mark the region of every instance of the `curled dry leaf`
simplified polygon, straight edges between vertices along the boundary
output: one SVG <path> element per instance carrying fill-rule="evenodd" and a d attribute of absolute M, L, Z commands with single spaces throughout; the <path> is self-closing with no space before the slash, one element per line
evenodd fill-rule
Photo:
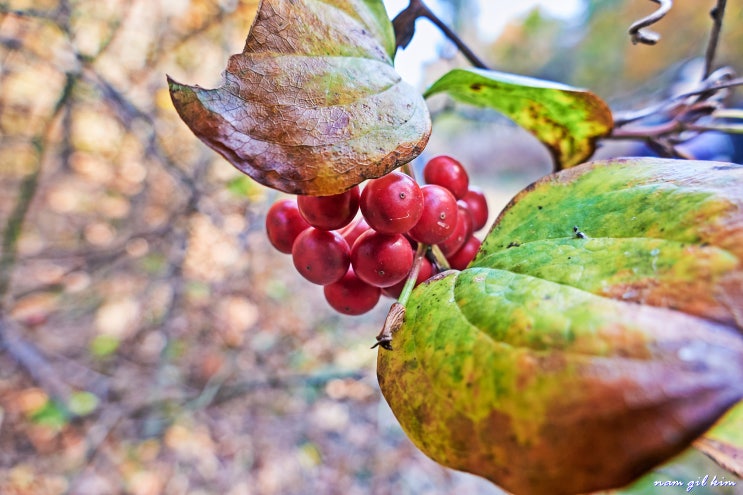
<path fill-rule="evenodd" d="M 468 270 L 447 272 L 417 287 L 408 302 L 405 322 L 394 335 L 395 351 L 378 354 L 378 377 L 383 394 L 409 437 L 429 456 L 447 466 L 478 474 L 517 494 L 574 494 L 622 486 L 684 449 L 743 397 L 743 195 L 743 167 L 723 163 L 644 159 L 629 159 L 586 164 L 546 177 L 521 192 L 501 214 Z"/>
<path fill-rule="evenodd" d="M 230 57 L 223 85 L 215 90 L 183 85 L 169 79 L 171 97 L 180 116 L 197 136 L 242 171 L 264 185 L 290 193 L 320 195 L 336 194 L 348 189 L 368 178 L 379 177 L 416 157 L 426 145 L 431 129 L 430 116 L 421 95 L 394 71 L 391 58 L 395 47 L 394 34 L 381 0 L 296 1 L 284 0 L 263 0 L 242 53 Z"/>

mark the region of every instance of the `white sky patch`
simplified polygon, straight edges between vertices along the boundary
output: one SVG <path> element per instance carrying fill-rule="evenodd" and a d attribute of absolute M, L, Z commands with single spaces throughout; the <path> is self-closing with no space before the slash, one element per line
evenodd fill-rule
<path fill-rule="evenodd" d="M 440 45 L 445 40 L 440 31 L 429 21 L 425 19 L 419 19 L 416 23 L 416 30 L 413 39 L 408 48 L 398 51 L 395 60 L 395 68 L 404 80 L 418 88 L 422 82 L 424 65 L 439 58 Z M 409 4 L 409 0 L 383 0 L 388 14 L 391 20 Z M 436 14 L 440 13 L 439 5 L 436 0 L 425 2 Z"/>
<path fill-rule="evenodd" d="M 476 0 L 479 11 L 477 25 L 481 36 L 488 41 L 494 40 L 509 22 L 538 6 L 546 13 L 555 17 L 567 19 L 575 17 L 582 13 L 584 6 L 583 0 Z M 416 24 L 416 31 L 413 40 L 407 49 L 398 51 L 395 61 L 396 70 L 405 81 L 417 87 L 422 83 L 423 69 L 426 63 L 436 60 L 439 56 L 441 45 L 445 40 L 438 29 L 430 22 L 424 19 L 419 19 Z M 409 0 L 383 0 L 388 14 L 392 19 L 409 4 Z M 443 11 L 441 4 L 436 0 L 429 0 L 425 4 L 438 15 Z"/>

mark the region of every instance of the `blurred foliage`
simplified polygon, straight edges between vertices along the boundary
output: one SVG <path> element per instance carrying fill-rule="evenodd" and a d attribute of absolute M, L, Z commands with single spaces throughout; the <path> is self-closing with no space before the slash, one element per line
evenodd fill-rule
<path fill-rule="evenodd" d="M 0 490 L 1 494 L 177 494 L 434 493 L 498 493 L 479 480 L 453 474 L 425 458 L 407 441 L 379 396 L 374 373 L 375 352 L 368 350 L 384 313 L 384 303 L 366 319 L 338 317 L 324 302 L 321 290 L 297 277 L 288 258 L 272 251 L 264 235 L 264 213 L 277 194 L 248 180 L 199 142 L 177 116 L 168 95 L 165 74 L 208 87 L 217 86 L 228 56 L 241 50 L 257 5 L 257 0 L 16 0 L 0 3 L 0 345 Z"/>
<path fill-rule="evenodd" d="M 710 11 L 716 2 L 675 2 L 669 14 L 651 28 L 662 36 L 656 45 L 633 45 L 626 31 L 632 23 L 654 11 L 658 5 L 647 1 L 591 0 L 585 2 L 584 19 L 563 21 L 553 18 L 536 8 L 517 22 L 509 24 L 500 37 L 488 46 L 483 47 L 483 54 L 489 58 L 495 68 L 547 78 L 590 89 L 618 103 L 624 103 L 629 96 L 647 97 L 655 95 L 655 91 L 667 89 L 678 73 L 679 66 L 687 60 L 703 56 L 711 26 Z M 740 72 L 743 68 L 743 35 L 738 28 L 743 20 L 743 6 L 733 3 L 727 7 L 716 65 L 731 65 Z"/>

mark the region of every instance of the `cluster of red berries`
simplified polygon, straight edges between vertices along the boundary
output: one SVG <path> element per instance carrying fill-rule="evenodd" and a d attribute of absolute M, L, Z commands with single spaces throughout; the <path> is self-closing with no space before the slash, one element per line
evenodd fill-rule
<path fill-rule="evenodd" d="M 423 173 L 426 185 L 420 186 L 408 175 L 396 171 L 368 182 L 362 192 L 358 186 L 343 193 L 329 196 L 298 196 L 296 200 L 283 199 L 274 204 L 267 213 L 266 226 L 269 241 L 280 252 L 291 254 L 296 268 L 308 281 L 324 286 L 325 298 L 334 309 L 343 314 L 356 315 L 367 312 L 375 306 L 382 294 L 398 298 L 414 263 L 414 253 L 419 243 L 439 247 L 451 268 L 463 270 L 474 257 L 480 246 L 480 241 L 472 234 L 486 225 L 488 213 L 485 197 L 479 189 L 469 186 L 468 174 L 458 161 L 448 156 L 437 156 L 425 165 Z M 421 261 L 416 283 L 423 282 L 438 271 L 438 265 L 425 255 Z"/>

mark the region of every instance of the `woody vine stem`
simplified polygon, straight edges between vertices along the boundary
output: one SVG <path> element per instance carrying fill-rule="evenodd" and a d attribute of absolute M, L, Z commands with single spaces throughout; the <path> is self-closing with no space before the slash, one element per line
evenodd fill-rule
<path fill-rule="evenodd" d="M 728 89 L 743 85 L 743 78 L 738 78 L 730 66 L 714 69 L 714 63 L 724 19 L 726 0 L 718 0 L 710 13 L 713 22 L 705 53 L 703 77 L 696 88 L 684 94 L 673 96 L 657 104 L 633 112 L 614 112 L 614 130 L 603 139 L 616 140 L 634 140 L 645 141 L 647 145 L 661 156 L 675 158 L 688 158 L 676 146 L 701 132 L 714 130 L 731 133 L 743 133 L 742 113 L 725 109 L 724 100 L 729 94 Z M 421 0 L 410 0 L 409 5 L 393 19 L 397 48 L 406 48 L 415 33 L 415 23 L 417 19 L 424 18 L 436 25 L 441 31 L 458 49 L 471 65 L 477 68 L 488 69 L 487 65 L 475 54 L 459 36 L 452 30 Z M 632 42 L 653 45 L 660 41 L 660 35 L 646 28 L 661 21 L 673 7 L 673 0 L 651 0 L 660 5 L 653 13 L 633 23 L 627 30 Z M 643 123 L 645 119 L 659 115 L 667 117 L 663 124 Z M 729 119 L 737 121 L 730 124 Z"/>

